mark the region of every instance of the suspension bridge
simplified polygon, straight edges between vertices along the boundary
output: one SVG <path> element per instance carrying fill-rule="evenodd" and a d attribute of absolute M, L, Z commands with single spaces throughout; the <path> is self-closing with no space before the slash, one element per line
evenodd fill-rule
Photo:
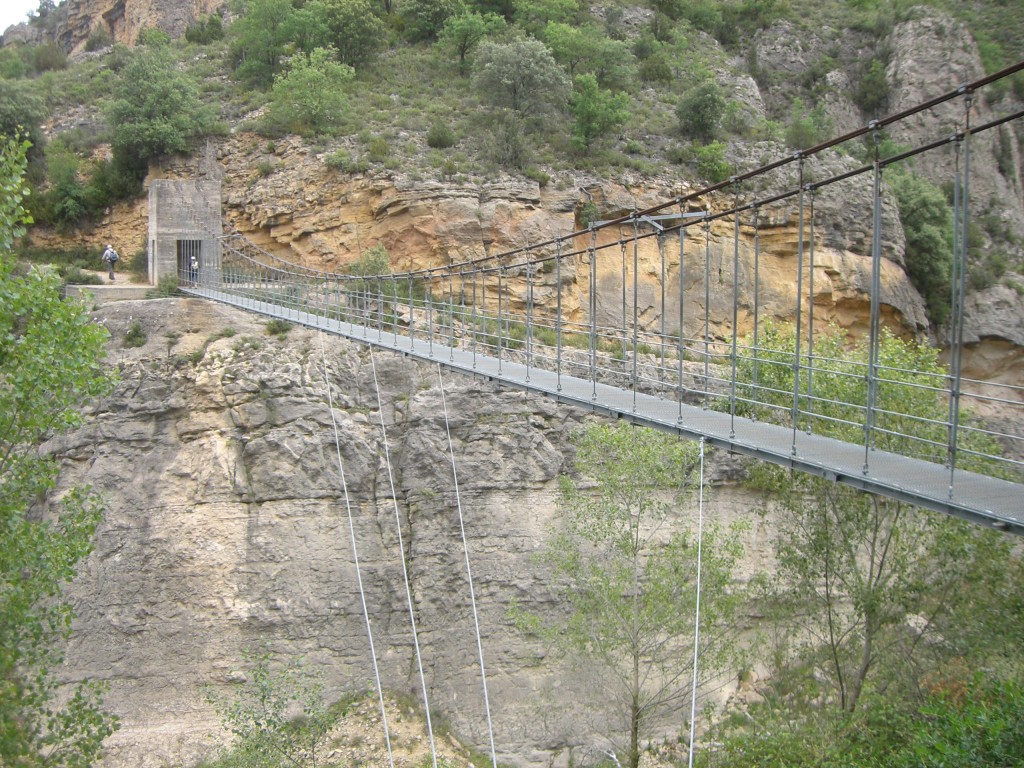
<path fill-rule="evenodd" d="M 1020 535 L 1024 532 L 1024 386 L 968 378 L 965 374 L 965 304 L 970 258 L 972 148 L 979 136 L 1008 129 L 1024 115 L 1019 111 L 973 120 L 988 87 L 1024 68 L 1024 62 L 864 127 L 686 195 L 518 249 L 404 273 L 349 274 L 312 270 L 263 251 L 236 233 L 220 237 L 196 259 L 179 243 L 176 265 L 183 292 L 318 329 L 616 418 L 698 439 L 723 449 Z M 884 354 L 893 313 L 883 292 L 888 218 L 883 214 L 884 178 L 902 163 L 936 162 L 950 168 L 953 258 L 949 297 L 948 360 L 941 370 L 914 370 Z M 814 200 L 825 194 L 854 200 L 853 185 L 871 190 L 865 208 L 853 213 L 869 224 L 869 313 L 861 358 L 841 356 L 822 342 L 828 319 L 816 305 L 814 280 L 824 277 Z M 790 315 L 794 324 L 791 346 L 779 347 L 766 315 L 760 233 L 765 221 L 783 216 L 797 221 Z M 882 151 L 887 132 L 925 112 L 960 103 L 960 120 L 952 131 L 893 154 Z M 822 172 L 815 159 L 840 156 L 848 160 L 842 172 Z M 731 307 L 731 322 L 713 322 L 711 306 L 725 299 Z M 713 268 L 712 239 L 719 262 Z"/>

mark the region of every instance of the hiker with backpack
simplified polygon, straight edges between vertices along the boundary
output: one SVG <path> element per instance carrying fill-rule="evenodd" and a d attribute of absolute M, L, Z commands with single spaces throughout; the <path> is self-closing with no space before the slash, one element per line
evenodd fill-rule
<path fill-rule="evenodd" d="M 115 281 L 114 268 L 114 264 L 118 261 L 119 257 L 116 251 L 111 244 L 108 243 L 102 255 L 101 259 L 108 264 L 109 270 L 108 277 L 111 282 Z"/>

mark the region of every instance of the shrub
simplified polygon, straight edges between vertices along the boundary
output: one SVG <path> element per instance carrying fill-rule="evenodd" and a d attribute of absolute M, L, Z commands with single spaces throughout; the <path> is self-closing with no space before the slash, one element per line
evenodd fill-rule
<path fill-rule="evenodd" d="M 369 158 L 372 162 L 385 162 L 390 156 L 390 146 L 385 138 L 379 136 L 371 139 L 367 146 Z"/>
<path fill-rule="evenodd" d="M 864 113 L 874 116 L 881 116 L 887 107 L 889 95 L 889 86 L 883 63 L 877 58 L 871 60 L 862 74 L 858 85 L 853 95 L 854 102 Z"/>
<path fill-rule="evenodd" d="M 149 298 L 160 298 L 173 297 L 181 295 L 179 288 L 177 275 L 172 274 L 160 276 L 156 288 L 146 293 Z"/>
<path fill-rule="evenodd" d="M 435 39 L 448 19 L 460 15 L 464 8 L 462 0 L 405 0 L 400 7 L 400 12 L 405 22 L 405 36 L 413 42 Z"/>
<path fill-rule="evenodd" d="M 129 257 L 128 266 L 130 273 L 134 276 L 144 278 L 148 277 L 148 268 L 149 266 L 148 253 L 145 247 L 137 250 Z"/>
<path fill-rule="evenodd" d="M 576 78 L 575 89 L 570 99 L 570 109 L 574 117 L 572 146 L 579 152 L 587 152 L 594 140 L 609 133 L 626 122 L 629 118 L 628 97 L 623 93 L 613 94 L 609 91 L 601 89 L 595 76 L 591 74 L 584 74 Z"/>
<path fill-rule="evenodd" d="M 265 327 L 267 334 L 281 338 L 282 338 L 293 328 L 292 324 L 279 318 L 273 318 L 268 321 Z"/>
<path fill-rule="evenodd" d="M 344 117 L 347 110 L 348 102 L 344 89 L 344 84 L 353 79 L 355 73 L 352 67 L 335 60 L 336 51 L 332 48 L 315 48 L 308 56 L 300 54 L 293 57 L 286 72 L 275 77 L 270 108 L 267 119 L 273 129 L 279 128 L 305 135 L 318 135 L 335 128 Z"/>
<path fill-rule="evenodd" d="M 662 83 L 667 84 L 672 82 L 674 76 L 671 65 L 668 58 L 664 53 L 660 51 L 642 60 L 639 66 L 639 74 L 642 80 L 651 83 Z"/>
<path fill-rule="evenodd" d="M 716 82 L 708 81 L 690 90 L 684 95 L 677 108 L 677 114 L 680 130 L 685 137 L 707 142 L 713 139 L 725 110 L 726 102 Z"/>
<path fill-rule="evenodd" d="M 906 270 L 911 281 L 923 297 L 931 320 L 937 324 L 943 322 L 949 311 L 949 284 L 952 262 L 952 215 L 950 207 L 940 188 L 910 173 L 894 173 L 889 176 L 888 181 L 896 196 L 906 240 Z"/>
<path fill-rule="evenodd" d="M 494 106 L 509 109 L 523 116 L 534 116 L 563 106 L 571 90 L 571 82 L 563 69 L 555 61 L 549 49 L 537 39 L 522 39 L 503 44 L 484 41 L 479 47 L 473 75 L 473 84 L 482 99 Z"/>
<path fill-rule="evenodd" d="M 207 18 L 200 17 L 198 21 L 187 28 L 185 32 L 186 41 L 197 44 L 204 45 L 223 38 L 224 32 L 221 17 L 215 14 Z"/>
<path fill-rule="evenodd" d="M 724 157 L 726 145 L 720 142 L 712 142 L 704 146 L 696 147 L 694 151 L 697 163 L 697 170 L 701 177 L 713 183 L 721 182 L 731 175 L 731 167 Z"/>
<path fill-rule="evenodd" d="M 525 170 L 524 174 L 527 178 L 537 182 L 540 187 L 543 188 L 550 184 L 551 178 L 549 174 L 537 168 L 532 167 Z"/>
<path fill-rule="evenodd" d="M 124 347 L 142 347 L 147 342 L 147 336 L 139 320 L 134 320 L 130 325 L 124 339 Z"/>
<path fill-rule="evenodd" d="M 169 46 L 171 42 L 171 38 L 168 33 L 160 29 L 147 27 L 140 30 L 137 41 L 137 45 L 152 47 L 162 47 Z"/>
<path fill-rule="evenodd" d="M 32 56 L 33 68 L 40 73 L 53 70 L 61 70 L 67 68 L 67 56 L 65 52 L 58 47 L 56 43 L 49 42 L 38 46 L 33 50 Z"/>
<path fill-rule="evenodd" d="M 113 44 L 113 39 L 109 30 L 104 26 L 97 26 L 90 34 L 86 42 L 85 48 L 87 52 L 95 52 L 107 48 Z"/>
<path fill-rule="evenodd" d="M 826 138 L 831 130 L 831 124 L 821 104 L 808 111 L 802 99 L 796 98 L 792 104 L 788 123 L 785 129 L 785 142 L 794 149 L 806 149 L 814 146 Z"/>
<path fill-rule="evenodd" d="M 454 131 L 444 122 L 438 120 L 433 123 L 430 128 L 427 135 L 427 143 L 429 147 L 437 149 L 443 149 L 452 147 L 456 142 L 456 137 Z"/>
<path fill-rule="evenodd" d="M 78 266 L 72 266 L 59 270 L 63 278 L 64 283 L 68 285 L 99 285 L 103 283 L 103 279 L 92 273 L 86 272 L 82 272 Z"/>

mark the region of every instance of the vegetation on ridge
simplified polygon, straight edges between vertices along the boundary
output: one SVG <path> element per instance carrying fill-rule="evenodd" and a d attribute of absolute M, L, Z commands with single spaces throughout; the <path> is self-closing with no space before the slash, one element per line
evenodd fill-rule
<path fill-rule="evenodd" d="M 324 152 L 329 165 L 344 172 L 396 170 L 413 177 L 480 178 L 503 172 L 521 173 L 543 183 L 572 184 L 573 172 L 683 175 L 714 183 L 737 171 L 737 147 L 766 139 L 806 148 L 836 131 L 819 104 L 829 71 L 840 70 L 858 85 L 851 95 L 865 122 L 887 108 L 887 36 L 896 23 L 920 12 L 910 0 L 698 0 L 652 0 L 643 6 L 618 2 L 599 7 L 571 0 L 404 0 L 380 4 L 365 0 L 229 0 L 230 24 L 217 15 L 198 19 L 178 41 L 157 30 L 144 30 L 134 50 L 113 44 L 100 27 L 85 47 L 94 53 L 81 61 L 43 55 L 50 46 L 0 48 L 0 133 L 24 124 L 33 142 L 30 209 L 38 222 L 69 230 L 97 219 L 113 202 L 139 194 L 148 163 L 194 145 L 196 140 L 240 123 L 270 138 L 297 133 Z M 958 17 L 971 27 L 989 71 L 1011 63 L 1021 52 L 1019 8 L 992 0 L 930 0 L 930 5 Z M 798 77 L 784 79 L 757 62 L 755 36 L 774 23 L 842 30 L 833 46 Z M 972 239 L 972 285 L 979 288 L 996 280 L 1019 258 L 1020 244 L 991 217 L 992 229 Z M 941 322 L 945 302 L 936 300 L 948 270 L 943 257 L 910 271 L 936 324 Z M 46 117 L 82 107 L 92 111 L 86 127 L 64 130 L 47 146 L 39 127 Z M 728 83 L 750 74 L 765 96 L 766 116 L 754 113 Z M 35 23 L 52 24 L 53 3 L 43 0 Z M 1018 96 L 1024 93 L 1024 75 L 1011 81 Z M 113 147 L 112 157 L 95 151 L 105 142 Z"/>

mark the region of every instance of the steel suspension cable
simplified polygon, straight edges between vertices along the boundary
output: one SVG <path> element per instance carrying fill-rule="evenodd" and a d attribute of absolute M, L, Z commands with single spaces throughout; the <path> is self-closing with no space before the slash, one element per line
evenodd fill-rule
<path fill-rule="evenodd" d="M 377 657 L 362 579 L 350 497 L 348 491 L 340 445 L 340 435 L 334 411 L 327 358 L 321 331 L 319 335 L 328 401 L 334 435 L 339 474 L 345 500 L 356 576 L 371 654 L 388 755 L 390 768 L 395 768 Z"/>
<path fill-rule="evenodd" d="M 384 450 L 391 496 L 395 514 L 396 533 L 400 551 L 403 579 L 409 612 L 410 624 L 422 694 L 433 768 L 437 768 L 437 756 L 431 718 L 429 701 L 416 625 L 414 606 L 411 590 L 396 491 L 394 482 L 382 402 L 373 349 L 372 344 L 369 350 L 380 419 Z"/>
<path fill-rule="evenodd" d="M 454 450 L 449 421 L 441 367 L 439 363 L 437 369 L 442 402 L 444 419 L 452 470 L 456 504 L 458 515 L 468 581 L 482 683 L 482 688 L 487 724 L 492 763 L 492 768 L 497 768 L 497 764 L 489 699 L 478 613 L 475 594 L 461 502 Z"/>

